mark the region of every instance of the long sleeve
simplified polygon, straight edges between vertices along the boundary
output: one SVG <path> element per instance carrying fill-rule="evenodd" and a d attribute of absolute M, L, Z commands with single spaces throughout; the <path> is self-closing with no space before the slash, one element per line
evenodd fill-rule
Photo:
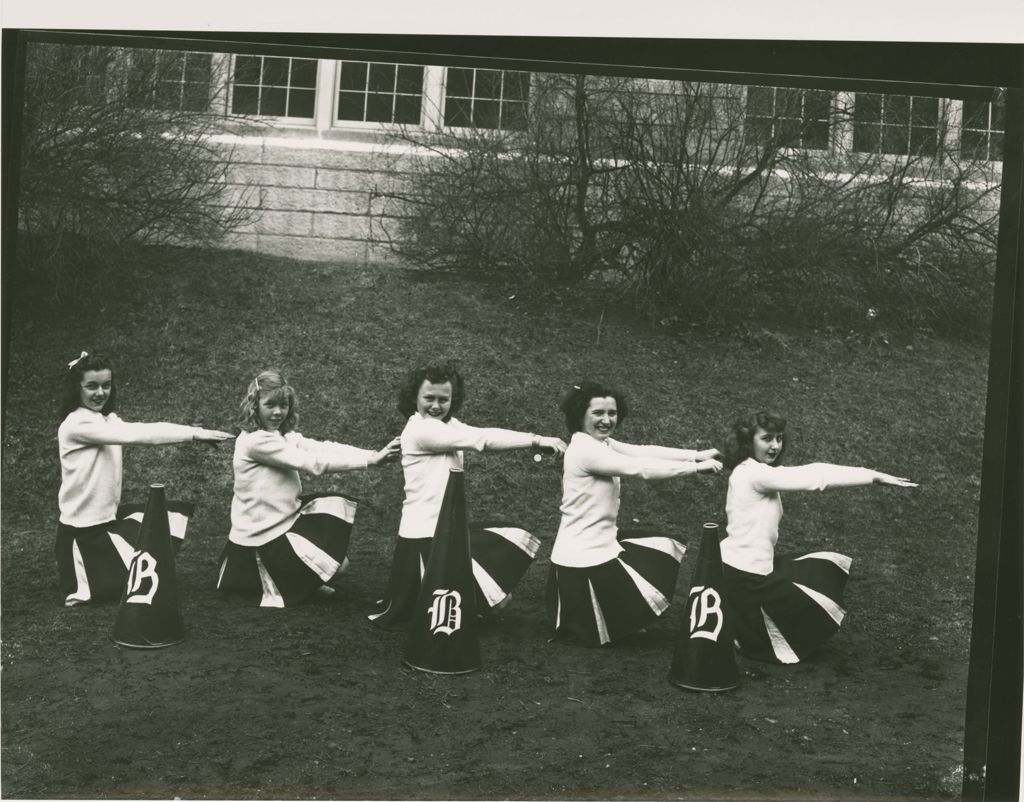
<path fill-rule="evenodd" d="M 622 452 L 622 444 L 609 438 L 607 447 L 587 435 L 586 439 L 574 437 L 574 442 L 578 447 L 577 461 L 580 468 L 590 474 L 609 477 L 622 476 L 639 477 L 646 480 L 670 478 L 694 472 L 689 463 L 655 458 L 648 456 L 635 456 Z M 648 454 L 643 447 L 633 447 L 630 451 L 634 454 Z"/>
<path fill-rule="evenodd" d="M 77 417 L 66 430 L 67 443 L 89 446 L 147 444 L 155 445 L 180 443 L 192 440 L 196 431 L 195 427 L 163 422 L 142 423 L 138 422 L 126 422 L 112 414 L 106 417 L 97 414 L 90 417 Z"/>
<path fill-rule="evenodd" d="M 305 472 L 314 475 L 364 468 L 368 466 L 368 459 L 372 452 L 333 442 L 312 440 L 297 433 L 290 433 L 284 436 L 274 432 L 255 432 L 250 435 L 249 459 L 268 466 Z"/>
<path fill-rule="evenodd" d="M 823 490 L 835 487 L 845 487 L 869 485 L 873 483 L 875 472 L 869 469 L 823 463 L 812 463 L 807 465 L 788 467 L 784 466 L 774 467 L 765 466 L 753 474 L 751 486 L 754 490 L 763 493 L 798 490 Z"/>
<path fill-rule="evenodd" d="M 650 445 L 636 445 L 610 439 L 611 448 L 621 454 L 632 457 L 646 459 L 652 458 L 662 460 L 691 462 L 695 460 L 698 453 L 696 449 L 687 449 Z"/>
<path fill-rule="evenodd" d="M 532 440 L 531 434 L 498 428 L 482 428 L 469 426 L 456 419 L 451 419 L 448 423 L 435 419 L 421 417 L 410 430 L 415 443 L 414 448 L 420 453 L 445 453 L 464 449 L 468 449 L 480 452 L 488 450 L 505 450 L 530 447 Z"/>

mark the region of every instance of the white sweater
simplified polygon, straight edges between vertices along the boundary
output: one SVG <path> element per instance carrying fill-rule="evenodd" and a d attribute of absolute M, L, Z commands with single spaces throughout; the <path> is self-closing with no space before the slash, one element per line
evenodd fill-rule
<path fill-rule="evenodd" d="M 313 475 L 364 468 L 374 452 L 334 442 L 311 440 L 296 432 L 284 433 L 258 430 L 237 436 L 233 460 L 234 492 L 231 509 L 231 528 L 229 539 L 237 544 L 254 547 L 263 545 L 287 531 L 298 517 L 302 487 L 299 470 Z"/>
<path fill-rule="evenodd" d="M 66 525 L 82 528 L 113 521 L 121 498 L 122 478 L 122 444 L 173 444 L 191 440 L 196 430 L 192 427 L 169 423 L 126 423 L 113 413 L 105 415 L 80 406 L 68 415 L 58 428 L 58 442 L 62 476 L 59 498 L 60 522 Z"/>
<path fill-rule="evenodd" d="M 450 471 L 463 469 L 463 448 L 478 451 L 507 449 L 530 446 L 531 435 L 506 429 L 471 427 L 452 417 L 447 423 L 439 419 L 414 413 L 409 419 L 401 435 L 402 461 L 405 483 L 404 499 L 399 530 L 399 537 L 414 539 L 432 538 L 434 534 Z"/>
<path fill-rule="evenodd" d="M 873 483 L 875 472 L 869 469 L 820 463 L 791 467 L 780 466 L 774 467 L 749 458 L 733 469 L 729 482 L 726 505 L 727 523 L 727 536 L 721 541 L 722 562 L 738 569 L 760 575 L 769 575 L 774 569 L 774 550 L 778 537 L 778 526 L 783 513 L 780 490 L 823 490 L 834 487 L 868 485 Z"/>
<path fill-rule="evenodd" d="M 647 479 L 665 479 L 693 471 L 692 462 L 697 453 L 693 450 L 629 444 L 610 438 L 602 442 L 583 432 L 575 432 L 564 456 L 562 501 L 560 506 L 561 520 L 551 557 L 553 564 L 570 567 L 589 567 L 615 558 L 622 550 L 617 539 L 617 517 L 619 509 L 620 476 L 632 476 Z"/>

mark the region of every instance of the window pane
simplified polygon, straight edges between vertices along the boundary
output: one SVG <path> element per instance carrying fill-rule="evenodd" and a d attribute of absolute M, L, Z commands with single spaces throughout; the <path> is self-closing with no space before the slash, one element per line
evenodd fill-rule
<path fill-rule="evenodd" d="M 448 68 L 447 73 L 446 93 L 450 96 L 469 97 L 472 95 L 472 70 L 460 68 Z"/>
<path fill-rule="evenodd" d="M 913 127 L 910 132 L 910 152 L 919 155 L 934 155 L 937 151 L 937 132 L 935 128 Z"/>
<path fill-rule="evenodd" d="M 808 120 L 828 120 L 829 116 L 831 98 L 830 93 L 823 91 L 810 91 L 805 94 L 804 118 Z"/>
<path fill-rule="evenodd" d="M 190 111 L 204 111 L 208 109 L 209 103 L 209 91 L 207 85 L 193 84 L 187 84 L 184 88 L 184 95 L 182 101 L 183 109 Z"/>
<path fill-rule="evenodd" d="M 396 99 L 395 120 L 396 123 L 410 124 L 419 124 L 421 113 L 421 100 L 419 96 L 400 96 Z"/>
<path fill-rule="evenodd" d="M 258 84 L 260 80 L 260 75 L 261 61 L 260 57 L 244 56 L 236 56 L 235 62 L 234 83 L 254 84 Z"/>
<path fill-rule="evenodd" d="M 985 160 L 987 157 L 987 135 L 976 131 L 964 130 L 961 137 L 961 153 L 964 158 Z"/>
<path fill-rule="evenodd" d="M 904 126 L 894 126 L 886 125 L 882 127 L 881 149 L 883 153 L 902 154 L 908 153 L 907 131 Z"/>
<path fill-rule="evenodd" d="M 828 122 L 813 122 L 809 124 L 804 133 L 803 142 L 803 146 L 809 148 L 826 149 L 828 146 Z"/>
<path fill-rule="evenodd" d="M 527 122 L 527 103 L 516 102 L 503 104 L 503 108 L 501 124 L 502 128 L 513 130 L 525 130 Z"/>
<path fill-rule="evenodd" d="M 262 83 L 266 86 L 280 87 L 287 86 L 288 80 L 288 58 L 266 57 L 264 61 L 262 79 Z"/>
<path fill-rule="evenodd" d="M 447 98 L 445 106 L 445 125 L 456 127 L 468 127 L 471 123 L 471 101 L 457 98 Z"/>
<path fill-rule="evenodd" d="M 500 105 L 498 101 L 494 100 L 477 100 L 474 107 L 473 118 L 473 122 L 477 127 L 486 128 L 499 128 L 499 113 Z"/>
<path fill-rule="evenodd" d="M 259 113 L 258 102 L 258 88 L 254 87 L 239 86 L 235 86 L 232 99 L 232 113 L 237 114 L 242 114 L 255 115 Z"/>
<path fill-rule="evenodd" d="M 314 114 L 315 98 L 315 90 L 311 89 L 294 89 L 289 92 L 288 99 L 288 112 L 287 116 L 295 117 L 312 118 Z"/>
<path fill-rule="evenodd" d="M 529 97 L 530 77 L 530 73 L 526 72 L 516 71 L 514 72 L 505 72 L 503 94 L 505 99 L 526 101 Z"/>
<path fill-rule="evenodd" d="M 396 69 L 396 65 L 390 64 L 379 64 L 375 63 L 370 65 L 367 85 L 368 91 L 381 92 L 392 92 L 394 87 Z"/>
<path fill-rule="evenodd" d="M 854 150 L 858 152 L 876 152 L 879 148 L 879 129 L 877 126 L 865 125 L 859 125 L 854 127 Z"/>
<path fill-rule="evenodd" d="M 347 62 L 342 62 L 339 88 L 345 90 L 361 90 L 365 89 L 368 64 L 365 62 Z"/>
<path fill-rule="evenodd" d="M 291 86 L 312 89 L 316 87 L 317 61 L 312 59 L 292 59 L 291 78 Z"/>
<path fill-rule="evenodd" d="M 889 95 L 884 97 L 884 122 L 888 124 L 897 124 L 901 123 L 905 124 L 909 121 L 910 107 L 910 97 L 905 95 Z"/>
<path fill-rule="evenodd" d="M 365 95 L 361 93 L 347 92 L 339 93 L 338 111 L 337 114 L 339 120 L 363 121 L 364 117 L 364 101 Z"/>
<path fill-rule="evenodd" d="M 184 77 L 186 81 L 207 83 L 211 77 L 212 65 L 212 54 L 187 53 Z"/>
<path fill-rule="evenodd" d="M 366 121 L 379 122 L 392 122 L 392 95 L 388 94 L 371 93 L 367 95 L 367 102 Z"/>
<path fill-rule="evenodd" d="M 475 88 L 475 97 L 480 98 L 497 99 L 501 97 L 501 75 L 500 71 L 490 70 L 477 70 Z"/>
<path fill-rule="evenodd" d="M 859 93 L 855 96 L 854 117 L 855 122 L 878 122 L 881 118 L 881 95 L 868 93 Z"/>
<path fill-rule="evenodd" d="M 934 98 L 918 98 L 914 98 L 913 109 L 912 124 L 920 126 L 930 125 L 931 126 L 937 125 L 938 117 L 938 99 Z"/>
<path fill-rule="evenodd" d="M 778 121 L 776 128 L 777 135 L 780 141 L 788 145 L 795 145 L 799 143 L 801 128 L 799 121 L 790 119 L 783 119 Z"/>
<path fill-rule="evenodd" d="M 994 160 L 1003 160 L 1003 132 L 992 132 L 990 140 L 989 159 Z"/>
<path fill-rule="evenodd" d="M 771 88 L 759 87 L 749 87 L 747 94 L 747 114 L 754 116 L 771 116 L 773 109 L 773 94 Z"/>
<path fill-rule="evenodd" d="M 282 87 L 268 87 L 263 89 L 260 99 L 260 114 L 272 116 L 285 116 L 286 110 L 287 90 Z"/>
<path fill-rule="evenodd" d="M 417 94 L 422 93 L 423 87 L 423 67 L 403 65 L 398 67 L 397 74 L 397 82 L 396 91 L 400 93 Z"/>
<path fill-rule="evenodd" d="M 801 95 L 800 90 L 792 89 L 778 89 L 776 96 L 776 111 L 780 116 L 791 117 L 799 117 L 801 114 Z"/>

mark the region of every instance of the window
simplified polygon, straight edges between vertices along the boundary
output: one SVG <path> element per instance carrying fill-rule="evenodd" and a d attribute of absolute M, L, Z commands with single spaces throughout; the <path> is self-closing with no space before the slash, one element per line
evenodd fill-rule
<path fill-rule="evenodd" d="M 903 95 L 885 95 L 870 93 L 857 93 L 854 104 L 854 150 L 860 152 L 875 152 L 904 155 L 936 155 L 941 137 L 939 121 L 939 100 L 935 98 Z"/>
<path fill-rule="evenodd" d="M 316 88 L 317 60 L 301 58 L 237 55 L 233 62 L 231 113 L 259 116 L 268 116 L 312 120 L 314 116 Z"/>
<path fill-rule="evenodd" d="M 210 102 L 212 55 L 208 53 L 177 51 L 133 51 L 131 59 L 131 77 L 135 84 L 133 91 L 138 93 L 139 102 L 148 107 L 198 112 L 207 111 Z"/>
<path fill-rule="evenodd" d="M 356 61 L 340 62 L 336 116 L 338 121 L 414 124 L 420 124 L 423 92 L 424 67 L 420 66 Z"/>
<path fill-rule="evenodd" d="M 831 101 L 831 93 L 823 90 L 807 90 L 752 86 L 747 89 L 745 128 L 746 141 L 763 143 L 776 142 L 793 147 L 827 149 L 829 145 L 829 124 Z"/>
<path fill-rule="evenodd" d="M 982 160 L 1001 160 L 1003 155 L 1003 136 L 1005 128 L 1005 97 L 1001 92 L 999 97 L 993 102 L 970 100 L 963 100 L 961 138 L 961 155 L 966 158 Z"/>
<path fill-rule="evenodd" d="M 529 98 L 530 74 L 526 72 L 468 68 L 448 67 L 445 88 L 444 125 L 450 127 L 476 127 L 480 128 L 522 130 L 526 127 L 527 106 Z"/>

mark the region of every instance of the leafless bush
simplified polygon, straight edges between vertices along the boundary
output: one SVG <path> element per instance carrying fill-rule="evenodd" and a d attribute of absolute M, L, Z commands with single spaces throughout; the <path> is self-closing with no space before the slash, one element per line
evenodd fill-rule
<path fill-rule="evenodd" d="M 45 280 L 60 296 L 74 289 L 86 278 L 116 262 L 127 245 L 142 243 L 206 244 L 251 219 L 253 213 L 224 181 L 233 153 L 210 140 L 221 119 L 211 110 L 209 59 L 192 59 L 178 52 L 32 42 L 27 48 L 21 125 L 19 223 L 27 235 L 21 261 L 34 277 Z"/>

